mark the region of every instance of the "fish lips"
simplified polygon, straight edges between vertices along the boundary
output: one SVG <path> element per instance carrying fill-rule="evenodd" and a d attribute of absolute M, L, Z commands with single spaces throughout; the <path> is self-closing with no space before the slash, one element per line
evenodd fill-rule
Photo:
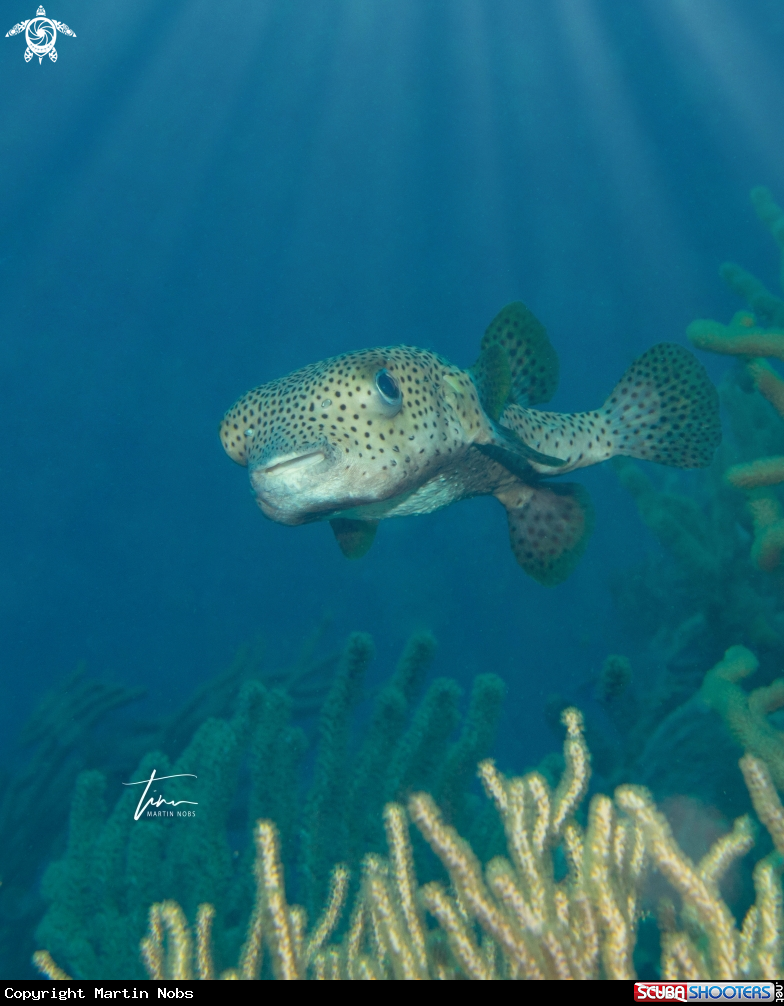
<path fill-rule="evenodd" d="M 318 518 L 318 514 L 324 510 L 323 494 L 319 490 L 334 464 L 334 448 L 327 444 L 320 444 L 295 451 L 283 452 L 260 458 L 249 466 L 250 481 L 257 503 L 266 516 L 280 523 L 292 525 L 301 524 Z"/>

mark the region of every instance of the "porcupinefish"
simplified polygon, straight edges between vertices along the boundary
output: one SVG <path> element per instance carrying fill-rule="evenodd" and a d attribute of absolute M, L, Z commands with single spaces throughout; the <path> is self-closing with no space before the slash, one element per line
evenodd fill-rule
<path fill-rule="evenodd" d="M 434 352 L 402 345 L 352 352 L 310 365 L 246 393 L 226 414 L 219 428 L 223 446 L 233 461 L 247 467 L 257 503 L 267 517 L 286 526 L 329 520 L 342 552 L 349 558 L 359 558 L 370 548 L 380 519 L 433 512 L 456 501 L 480 495 L 494 495 L 506 509 L 512 550 L 520 566 L 539 583 L 552 586 L 565 580 L 583 553 L 593 524 L 593 507 L 581 484 L 552 482 L 548 479 L 622 455 L 683 468 L 707 467 L 720 440 L 718 396 L 703 367 L 688 350 L 670 342 L 655 345 L 634 362 L 602 406 L 593 412 L 562 414 L 531 408 L 552 398 L 558 379 L 558 359 L 543 326 L 521 302 L 506 306 L 487 328 L 475 366 L 464 371 Z"/>

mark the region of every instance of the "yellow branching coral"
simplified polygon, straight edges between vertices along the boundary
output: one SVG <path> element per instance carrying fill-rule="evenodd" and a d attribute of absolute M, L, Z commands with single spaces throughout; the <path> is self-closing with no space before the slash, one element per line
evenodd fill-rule
<path fill-rule="evenodd" d="M 340 864 L 332 872 L 329 898 L 324 913 L 310 936 L 306 938 L 306 915 L 301 906 L 289 906 L 286 901 L 277 829 L 272 822 L 259 821 L 255 829 L 256 857 L 255 871 L 257 883 L 256 900 L 237 967 L 226 970 L 219 976 L 225 980 L 254 980 L 260 978 L 264 943 L 270 948 L 272 969 L 276 978 L 290 980 L 303 977 L 309 966 L 316 972 L 328 971 L 329 955 L 320 952 L 338 922 L 346 897 L 350 871 Z M 215 912 L 213 906 L 204 903 L 198 907 L 194 939 L 181 908 L 176 902 L 169 901 L 153 905 L 150 910 L 148 933 L 141 942 L 141 954 L 150 977 L 154 979 L 214 979 L 215 973 L 211 940 L 211 928 Z"/>
<path fill-rule="evenodd" d="M 263 944 L 269 948 L 271 970 L 279 979 L 420 980 L 466 977 L 476 980 L 630 978 L 638 915 L 638 895 L 646 859 L 640 829 L 606 797 L 594 797 L 586 830 L 575 821 L 574 813 L 584 796 L 590 773 L 590 759 L 583 735 L 582 716 L 570 708 L 562 716 L 567 730 L 564 774 L 554 791 L 538 772 L 507 780 L 489 760 L 480 765 L 479 774 L 504 823 L 509 854 L 482 866 L 468 843 L 446 822 L 431 795 L 420 793 L 410 797 L 409 815 L 449 871 L 450 887 L 434 881 L 420 889 L 415 878 L 406 811 L 398 804 L 388 804 L 384 812 L 389 858 L 371 854 L 363 862 L 361 882 L 346 934 L 338 945 L 327 944 L 344 904 L 349 878 L 344 866 L 335 869 L 325 912 L 310 936 L 306 935 L 303 910 L 286 903 L 276 830 L 269 821 L 257 824 L 257 897 L 239 967 L 222 977 L 258 978 Z M 153 906 L 143 954 L 151 975 L 193 974 L 189 956 L 196 949 L 200 976 L 214 973 L 206 941 L 190 936 L 177 906 Z M 570 869 L 562 880 L 555 881 L 553 852 L 561 844 Z M 436 924 L 425 924 L 424 911 Z"/>
<path fill-rule="evenodd" d="M 756 459 L 752 461 L 731 466 L 725 473 L 725 479 L 737 489 L 753 490 L 779 484 L 784 482 L 784 456 L 775 455 Z M 770 539 L 773 527 L 784 524 L 780 506 L 773 497 L 751 495 L 749 502 L 755 526 L 755 544 L 760 555 L 754 558 L 759 566 L 760 559 L 767 555 L 769 548 L 756 540 L 762 535 Z M 750 359 L 745 368 L 752 378 L 757 389 L 773 406 L 780 418 L 784 419 L 784 381 L 764 359 Z M 781 530 L 777 526 L 777 534 L 782 535 Z M 778 557 L 773 567 L 778 564 Z M 763 505 L 755 507 L 755 503 Z"/>
<path fill-rule="evenodd" d="M 189 980 L 193 978 L 193 939 L 184 914 L 179 904 L 173 901 L 166 901 L 152 906 L 150 910 L 148 935 L 141 941 L 141 954 L 151 978 L 158 979 Z"/>
<path fill-rule="evenodd" d="M 619 816 L 611 799 L 599 795 L 591 801 L 588 827 L 584 831 L 572 817 L 588 786 L 590 760 L 582 733 L 582 718 L 576 709 L 567 709 L 562 716 L 568 732 L 565 747 L 566 770 L 554 793 L 539 772 L 507 780 L 488 759 L 478 769 L 486 791 L 496 805 L 505 826 L 509 857 L 495 857 L 482 872 L 470 849 L 442 819 L 432 799 L 421 793 L 412 798 L 409 807 L 413 819 L 447 868 L 455 893 L 453 905 L 447 892 L 429 884 L 426 903 L 446 929 L 450 918 L 458 919 L 460 905 L 498 946 L 498 977 L 541 979 L 633 978 L 634 974 L 631 958 L 636 936 L 638 895 L 646 861 L 640 835 L 632 822 Z M 553 867 L 553 850 L 561 844 L 569 867 L 567 876 L 556 882 Z M 476 949 L 464 938 L 465 924 L 449 942 L 467 944 L 467 956 Z"/>
<path fill-rule="evenodd" d="M 771 456 L 757 459 L 753 461 L 732 466 L 725 472 L 725 479 L 737 488 L 753 488 L 778 484 L 784 481 L 784 456 Z"/>
<path fill-rule="evenodd" d="M 755 903 L 749 908 L 740 929 L 719 894 L 718 883 L 732 862 L 750 849 L 754 841 L 754 826 L 748 816 L 738 817 L 730 833 L 717 840 L 696 866 L 677 846 L 666 818 L 655 808 L 648 793 L 640 787 L 622 786 L 616 792 L 616 802 L 638 825 L 644 834 L 646 847 L 655 865 L 681 896 L 683 907 L 681 912 L 682 928 L 677 929 L 673 907 L 660 918 L 662 930 L 662 978 L 669 980 L 732 979 L 774 979 L 784 973 L 784 912 L 780 877 L 784 844 L 784 811 L 765 761 L 747 753 L 740 763 L 757 815 L 771 834 L 778 851 L 758 861 L 754 871 Z"/>
<path fill-rule="evenodd" d="M 717 353 L 752 358 L 772 357 L 784 360 L 784 329 L 772 328 L 764 328 L 756 325 L 754 316 L 746 311 L 737 312 L 728 326 L 711 320 L 698 320 L 690 324 L 687 331 L 687 336 L 695 347 Z"/>
<path fill-rule="evenodd" d="M 740 764 L 756 813 L 771 835 L 776 851 L 758 862 L 754 871 L 756 901 L 747 914 L 741 935 L 741 965 L 745 972 L 778 977 L 784 972 L 784 909 L 781 880 L 784 849 L 784 811 L 766 762 L 747 753 L 741 760 Z"/>
<path fill-rule="evenodd" d="M 342 938 L 334 940 L 351 882 L 346 866 L 334 867 L 323 913 L 309 932 L 304 908 L 287 903 L 277 828 L 269 820 L 256 823 L 256 898 L 238 965 L 219 975 L 224 980 L 255 980 L 262 976 L 262 952 L 270 954 L 264 971 L 284 980 L 412 980 L 629 979 L 635 976 L 632 958 L 640 912 L 640 892 L 649 863 L 663 874 L 681 898 L 679 913 L 671 902 L 661 905 L 662 977 L 670 979 L 772 978 L 783 972 L 784 902 L 780 877 L 784 856 L 784 811 L 765 760 L 749 753 L 740 762 L 756 812 L 771 834 L 778 850 L 757 863 L 754 873 L 756 899 L 739 928 L 719 892 L 719 882 L 732 863 L 752 846 L 754 827 L 746 815 L 695 864 L 678 848 L 667 821 L 644 788 L 619 786 L 613 799 L 600 793 L 591 800 L 585 827 L 574 816 L 587 788 L 591 766 L 579 711 L 566 709 L 565 771 L 554 790 L 537 771 L 512 779 L 501 774 L 490 759 L 479 764 L 479 776 L 504 825 L 508 853 L 482 865 L 469 844 L 446 821 L 430 794 L 414 793 L 406 809 L 393 802 L 383 809 L 389 856 L 365 855 L 355 900 Z M 215 909 L 201 904 L 192 932 L 178 903 L 170 901 L 151 906 L 148 932 L 140 947 L 150 977 L 215 979 L 211 935 Z M 450 881 L 417 885 L 409 833 L 410 817 L 445 867 Z M 734 647 L 713 677 L 732 686 L 750 665 L 748 651 Z M 69 979 L 43 950 L 33 960 L 48 978 Z M 557 879 L 558 848 L 563 853 L 564 875 Z M 763 694 L 753 701 L 763 711 L 770 699 Z"/>
<path fill-rule="evenodd" d="M 767 763 L 754 755 L 746 753 L 739 763 L 757 815 L 768 831 L 778 852 L 784 856 L 784 812 Z"/>
<path fill-rule="evenodd" d="M 690 965 L 696 963 L 701 977 L 727 979 L 738 977 L 738 934 L 730 911 L 718 893 L 717 882 L 733 859 L 744 854 L 754 844 L 750 820 L 742 818 L 737 821 L 728 841 L 721 839 L 721 855 L 712 848 L 696 868 L 677 846 L 666 818 L 654 806 L 648 793 L 640 787 L 624 786 L 616 790 L 616 801 L 629 815 L 643 832 L 646 847 L 658 869 L 678 892 L 708 942 L 709 954 L 703 955 L 687 932 L 677 933 L 678 939 L 688 951 L 687 955 Z"/>
<path fill-rule="evenodd" d="M 57 965 L 48 951 L 36 951 L 32 957 L 32 961 L 41 974 L 45 977 L 51 980 L 72 980 L 70 976 Z"/>
<path fill-rule="evenodd" d="M 770 495 L 757 495 L 749 498 L 748 507 L 752 520 L 754 535 L 751 553 L 752 560 L 757 567 L 766 572 L 771 572 L 779 567 L 784 546 L 784 512 L 778 500 Z"/>

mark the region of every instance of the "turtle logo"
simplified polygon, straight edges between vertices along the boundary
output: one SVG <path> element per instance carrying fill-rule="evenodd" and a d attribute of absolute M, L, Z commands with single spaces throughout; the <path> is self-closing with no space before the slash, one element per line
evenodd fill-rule
<path fill-rule="evenodd" d="M 76 37 L 74 32 L 65 24 L 47 17 L 43 6 L 39 6 L 34 18 L 19 23 L 6 33 L 6 37 L 14 36 L 24 31 L 27 45 L 24 55 L 24 61 L 30 62 L 34 55 L 38 56 L 40 65 L 44 55 L 48 55 L 52 62 L 56 62 L 58 54 L 55 48 L 55 43 L 58 31 L 65 35 Z"/>

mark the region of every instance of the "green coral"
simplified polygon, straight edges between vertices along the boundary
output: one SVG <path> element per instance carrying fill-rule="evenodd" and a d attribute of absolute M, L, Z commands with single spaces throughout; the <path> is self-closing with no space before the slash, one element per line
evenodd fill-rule
<path fill-rule="evenodd" d="M 727 285 L 746 301 L 751 309 L 766 327 L 784 327 L 784 301 L 766 289 L 763 283 L 740 266 L 733 263 L 725 263 L 721 268 L 720 273 Z M 758 218 L 767 228 L 778 245 L 781 254 L 780 273 L 780 285 L 784 290 L 784 212 L 776 203 L 769 189 L 763 186 L 756 186 L 749 194 Z"/>
<path fill-rule="evenodd" d="M 784 428 L 778 415 L 784 415 L 784 382 L 761 357 L 784 357 L 784 330 L 775 327 L 784 323 L 784 301 L 738 265 L 725 262 L 720 271 L 725 281 L 753 309 L 737 313 L 729 326 L 710 320 L 694 321 L 686 334 L 696 348 L 737 357 L 740 365 L 721 383 L 720 394 L 730 432 L 718 450 L 714 463 L 705 472 L 690 476 L 647 474 L 635 463 L 622 458 L 615 462 L 622 484 L 630 491 L 644 520 L 667 551 L 667 560 L 656 567 L 651 563 L 629 592 L 630 607 L 649 614 L 651 631 L 657 631 L 667 661 L 678 648 L 701 636 L 720 652 L 737 641 L 784 657 L 784 617 L 777 587 L 756 571 L 768 572 L 778 567 L 784 547 L 784 513 L 780 491 L 772 484 L 784 478 Z M 758 187 L 750 194 L 757 213 L 784 254 L 784 213 L 766 188 Z"/>
<path fill-rule="evenodd" d="M 351 854 L 355 858 L 380 842 L 380 814 L 388 788 L 398 786 L 390 772 L 390 766 L 399 747 L 415 701 L 422 689 L 425 676 L 435 654 L 435 640 L 430 632 L 421 632 L 410 639 L 391 678 L 381 690 L 377 698 L 363 742 L 358 752 L 352 780 L 346 796 L 346 814 Z"/>
<path fill-rule="evenodd" d="M 741 687 L 740 682 L 758 670 L 759 663 L 755 655 L 742 645 L 727 649 L 723 659 L 706 674 L 699 697 L 722 717 L 730 733 L 743 750 L 760 758 L 765 762 L 778 789 L 784 792 L 784 734 L 771 723 L 767 716 L 784 706 L 784 678 L 778 678 L 766 686 L 762 686 L 748 693 Z"/>
<path fill-rule="evenodd" d="M 751 646 L 784 653 L 784 641 L 776 612 L 778 605 L 776 592 L 749 560 L 748 536 L 741 528 L 749 523 L 732 489 L 724 481 L 721 473 L 728 459 L 737 457 L 735 444 L 722 444 L 716 462 L 706 472 L 691 476 L 689 495 L 677 476 L 662 488 L 635 462 L 620 458 L 613 463 L 622 485 L 632 494 L 642 519 L 664 548 L 664 559 L 651 557 L 632 580 L 627 572 L 618 584 L 617 597 L 621 608 L 632 613 L 637 624 L 648 624 L 666 661 L 700 636 L 719 652 L 739 640 Z"/>
<path fill-rule="evenodd" d="M 161 751 L 148 754 L 142 761 L 133 780 L 173 774 L 192 773 L 199 779 L 199 806 L 195 817 L 175 828 L 167 819 L 133 819 L 141 788 L 129 785 L 107 817 L 104 810 L 105 779 L 96 771 L 79 777 L 71 817 L 68 847 L 64 858 L 49 867 L 43 881 L 43 895 L 51 905 L 38 930 L 39 940 L 81 977 L 121 978 L 144 977 L 132 944 L 134 935 L 143 931 L 150 901 L 176 895 L 191 912 L 205 899 L 227 907 L 238 901 L 243 911 L 250 902 L 250 891 L 243 900 L 234 879 L 233 856 L 228 837 L 228 820 L 240 765 L 268 694 L 259 682 L 245 686 L 236 715 L 229 721 L 214 719 L 205 721 L 174 765 Z M 193 799 L 184 779 L 173 779 L 167 791 L 167 800 Z M 275 760 L 268 768 L 273 773 L 281 769 Z M 222 920 L 228 932 L 231 928 L 231 919 Z"/>
<path fill-rule="evenodd" d="M 605 659 L 600 674 L 597 689 L 597 698 L 602 705 L 610 708 L 616 705 L 626 693 L 632 679 L 632 670 L 630 660 L 623 655 L 611 654 Z"/>
<path fill-rule="evenodd" d="M 304 839 L 303 862 L 306 890 L 305 899 L 309 910 L 314 911 L 324 898 L 326 881 L 330 867 L 334 861 L 345 857 L 348 839 L 343 795 L 344 769 L 347 754 L 352 710 L 360 696 L 360 687 L 365 672 L 373 657 L 373 641 L 366 633 L 355 633 L 350 637 L 334 682 L 321 713 L 319 725 L 319 746 L 313 781 L 304 812 Z"/>
<path fill-rule="evenodd" d="M 459 687 L 447 678 L 435 680 L 417 707 L 415 701 L 436 648 L 431 634 L 423 633 L 411 638 L 391 679 L 376 698 L 362 742 L 352 737 L 353 711 L 360 698 L 363 678 L 374 652 L 371 638 L 358 632 L 349 638 L 321 712 L 310 785 L 302 786 L 302 762 L 306 746 L 303 732 L 289 723 L 292 701 L 282 688 L 268 688 L 260 680 L 245 680 L 232 718 L 210 718 L 200 726 L 176 761 L 157 751 L 144 757 L 132 779 L 191 772 L 198 777 L 198 797 L 194 797 L 193 779 L 174 779 L 167 783 L 166 799 L 199 799 L 195 817 L 186 821 L 151 818 L 133 819 L 140 787 L 128 787 L 107 815 L 104 776 L 94 771 L 80 777 L 72 810 L 68 846 L 63 858 L 49 866 L 42 885 L 49 908 L 38 930 L 39 943 L 72 975 L 85 978 L 143 978 L 136 948 L 145 928 L 149 904 L 177 900 L 191 919 L 203 902 L 215 905 L 215 954 L 220 966 L 238 958 L 253 900 L 250 834 L 253 821 L 263 817 L 275 820 L 289 874 L 296 879 L 313 916 L 326 899 L 332 865 L 340 857 L 355 865 L 371 844 L 384 844 L 381 806 L 391 793 L 402 797 L 414 785 L 425 785 L 449 803 L 443 810 L 458 815 L 463 804 L 461 787 L 468 787 L 476 761 L 489 752 L 504 686 L 494 675 L 482 675 L 476 680 L 464 728 L 450 747 L 450 737 L 458 723 Z"/>
<path fill-rule="evenodd" d="M 436 798 L 448 821 L 455 822 L 461 819 L 468 786 L 476 765 L 490 749 L 505 693 L 505 684 L 494 674 L 483 674 L 476 678 L 472 692 L 467 717 L 460 737 L 449 749 L 439 772 L 435 789 Z"/>
<path fill-rule="evenodd" d="M 721 268 L 722 279 L 748 304 L 751 311 L 738 312 L 728 327 L 712 320 L 697 320 L 688 327 L 687 335 L 696 347 L 712 352 L 735 356 L 744 366 L 743 374 L 746 385 L 755 388 L 771 405 L 780 418 L 784 420 L 784 381 L 764 357 L 784 359 L 784 300 L 770 292 L 762 282 L 738 265 L 726 262 Z M 779 568 L 784 551 L 784 510 L 781 497 L 773 487 L 784 482 L 784 457 L 780 450 L 742 459 L 725 470 L 725 479 L 731 485 L 746 492 L 754 539 L 751 551 L 753 563 L 761 570 L 771 572 Z M 751 197 L 758 216 L 774 237 L 781 252 L 783 288 L 784 284 L 784 211 L 775 202 L 767 189 L 759 187 L 752 190 Z"/>
<path fill-rule="evenodd" d="M 37 890 L 37 878 L 44 862 L 61 849 L 69 814 L 71 794 L 78 774 L 96 763 L 122 759 L 124 737 L 109 745 L 101 729 L 118 711 L 142 696 L 144 689 L 129 690 L 119 685 L 89 678 L 83 665 L 45 696 L 19 733 L 19 748 L 27 754 L 27 762 L 17 773 L 0 773 L 0 847 L 2 851 L 2 886 L 0 890 L 0 970 L 4 975 L 25 976 L 32 948 L 32 935 L 44 907 Z"/>

